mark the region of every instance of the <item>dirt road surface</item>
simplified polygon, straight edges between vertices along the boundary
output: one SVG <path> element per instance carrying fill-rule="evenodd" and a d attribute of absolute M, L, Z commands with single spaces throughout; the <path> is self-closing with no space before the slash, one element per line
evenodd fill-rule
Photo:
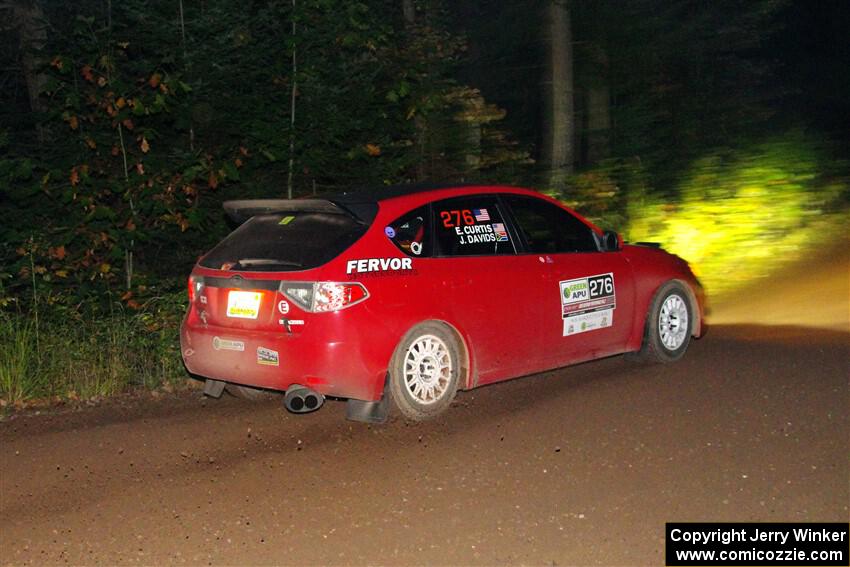
<path fill-rule="evenodd" d="M 711 318 L 712 324 L 734 324 L 787 325 L 838 330 L 850 332 L 850 239 L 843 239 L 837 245 L 810 252 L 804 261 L 790 265 L 722 298 L 713 301 Z"/>
<path fill-rule="evenodd" d="M 642 367 L 618 357 L 463 393 L 441 421 L 412 425 L 396 419 L 381 427 L 344 421 L 344 404 L 330 401 L 320 412 L 299 416 L 287 414 L 277 401 L 254 403 L 228 398 L 204 400 L 195 392 L 158 399 L 121 398 L 101 407 L 11 418 L 0 424 L 0 564 L 438 564 L 442 565 L 551 564 L 659 565 L 664 563 L 664 523 L 670 521 L 847 521 L 849 493 L 848 334 L 831 330 L 731 326 L 714 328 L 676 365 Z"/>

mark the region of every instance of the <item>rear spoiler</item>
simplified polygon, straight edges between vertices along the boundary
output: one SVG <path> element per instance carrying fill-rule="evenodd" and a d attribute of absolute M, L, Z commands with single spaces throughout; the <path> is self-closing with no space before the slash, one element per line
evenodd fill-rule
<path fill-rule="evenodd" d="M 250 200 L 238 200 L 226 201 L 222 204 L 226 214 L 234 222 L 240 225 L 255 215 L 287 213 L 319 213 L 345 215 L 350 216 L 361 222 L 370 222 L 374 217 L 378 207 L 374 206 L 375 211 L 356 211 L 351 208 L 342 206 L 326 199 L 252 199 Z"/>

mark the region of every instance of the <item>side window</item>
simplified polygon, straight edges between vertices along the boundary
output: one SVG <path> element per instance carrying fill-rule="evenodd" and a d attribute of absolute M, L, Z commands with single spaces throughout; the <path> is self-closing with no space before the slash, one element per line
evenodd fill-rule
<path fill-rule="evenodd" d="M 529 252 L 536 253 L 586 252 L 599 251 L 591 229 L 579 219 L 563 209 L 543 200 L 531 197 L 512 195 L 504 197 L 516 221 L 517 227 L 525 238 Z"/>
<path fill-rule="evenodd" d="M 480 197 L 467 197 L 444 200 L 433 204 L 434 222 L 436 238 L 436 254 L 443 256 L 471 256 L 513 254 L 514 248 L 495 198 L 486 196 Z"/>
<path fill-rule="evenodd" d="M 385 235 L 401 250 L 406 254 L 416 257 L 424 257 L 431 256 L 430 234 L 428 208 L 426 205 L 404 215 L 389 225 L 384 229 Z"/>

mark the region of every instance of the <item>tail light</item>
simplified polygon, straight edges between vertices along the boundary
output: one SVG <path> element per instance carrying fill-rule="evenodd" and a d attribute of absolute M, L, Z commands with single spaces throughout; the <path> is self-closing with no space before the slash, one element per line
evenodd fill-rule
<path fill-rule="evenodd" d="M 189 302 L 193 303 L 196 297 L 203 291 L 204 285 L 204 280 L 202 276 L 193 276 L 195 275 L 189 277 L 188 282 L 188 292 Z"/>
<path fill-rule="evenodd" d="M 369 295 L 365 287 L 359 283 L 315 282 L 282 282 L 280 290 L 285 296 L 306 311 L 317 313 L 338 311 L 352 306 L 367 299 Z"/>

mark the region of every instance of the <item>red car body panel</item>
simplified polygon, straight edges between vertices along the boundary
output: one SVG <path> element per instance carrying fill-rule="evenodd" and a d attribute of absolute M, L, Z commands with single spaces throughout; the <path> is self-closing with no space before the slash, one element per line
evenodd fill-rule
<path fill-rule="evenodd" d="M 680 280 L 691 295 L 694 312 L 693 336 L 701 336 L 704 304 L 703 290 L 684 261 L 657 248 L 625 245 L 619 251 L 551 254 L 523 253 L 513 255 L 453 257 L 411 257 L 400 250 L 384 233 L 384 228 L 403 215 L 426 204 L 457 196 L 510 194 L 531 196 L 564 206 L 534 191 L 510 187 L 478 186 L 423 191 L 378 201 L 378 211 L 367 232 L 337 257 L 314 269 L 279 272 L 231 271 L 196 266 L 191 274 L 208 282 L 192 301 L 181 327 L 181 346 L 187 370 L 198 376 L 281 391 L 295 384 L 304 385 L 322 394 L 362 400 L 380 400 L 392 355 L 404 334 L 422 321 L 440 321 L 452 328 L 460 342 L 466 373 L 459 385 L 464 389 L 641 348 L 646 316 L 655 292 L 667 281 Z M 611 326 L 565 337 L 560 282 L 577 278 L 612 273 L 617 298 Z M 343 310 L 319 313 L 306 311 L 281 293 L 274 281 L 318 282 L 360 282 L 368 292 L 368 298 Z M 257 319 L 245 320 L 227 316 L 228 282 L 237 275 L 240 290 L 263 287 Z M 408 260 L 410 270 L 390 270 L 388 259 L 397 259 L 395 267 Z M 599 236 L 603 231 L 570 210 Z M 286 314 L 278 307 L 281 301 L 287 302 Z"/>

